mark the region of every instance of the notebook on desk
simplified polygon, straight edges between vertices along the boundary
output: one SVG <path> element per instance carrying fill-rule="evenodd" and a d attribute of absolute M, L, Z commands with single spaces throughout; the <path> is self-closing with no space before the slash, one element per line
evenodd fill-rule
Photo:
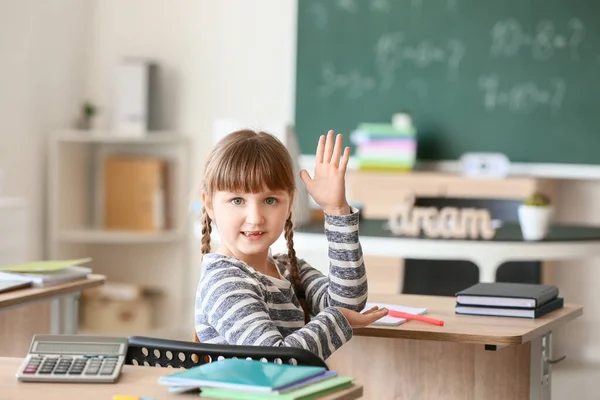
<path fill-rule="evenodd" d="M 427 312 L 427 308 L 418 308 L 410 307 L 399 305 L 382 303 L 368 302 L 365 307 L 365 311 L 377 305 L 380 308 L 386 308 L 389 310 L 393 310 L 406 313 L 414 314 L 423 315 Z M 387 316 L 378 320 L 371 324 L 373 326 L 397 326 L 403 324 L 407 319 Z"/>
<path fill-rule="evenodd" d="M 457 301 L 460 305 L 467 305 L 497 307 L 534 308 L 539 307 L 549 302 L 557 297 L 559 293 L 558 287 L 551 285 L 500 282 L 490 283 L 481 283 L 481 282 L 456 293 Z"/>
<path fill-rule="evenodd" d="M 0 293 L 8 292 L 14 290 L 30 287 L 32 283 L 31 281 L 13 280 L 4 279 L 0 279 Z"/>

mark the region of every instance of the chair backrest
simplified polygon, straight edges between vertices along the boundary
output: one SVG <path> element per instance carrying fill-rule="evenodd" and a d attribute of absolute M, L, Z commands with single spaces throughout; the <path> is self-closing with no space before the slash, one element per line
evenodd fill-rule
<path fill-rule="evenodd" d="M 227 345 L 192 342 L 137 336 L 131 336 L 129 340 L 127 357 L 125 363 L 131 365 L 141 365 L 180 368 L 189 368 L 227 358 L 252 359 L 261 361 L 297 365 L 315 366 L 328 368 L 326 364 L 320 357 L 305 349 L 290 347 L 274 347 Z"/>

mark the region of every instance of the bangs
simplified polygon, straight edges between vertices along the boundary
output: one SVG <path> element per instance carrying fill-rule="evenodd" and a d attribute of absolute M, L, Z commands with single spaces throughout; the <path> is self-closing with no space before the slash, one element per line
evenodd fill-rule
<path fill-rule="evenodd" d="M 282 144 L 261 140 L 261 136 L 257 135 L 255 140 L 242 140 L 231 144 L 223 153 L 219 164 L 208 178 L 206 183 L 210 192 L 219 191 L 226 191 L 236 193 L 257 193 L 265 190 L 293 192 L 295 188 L 295 182 L 290 155 Z"/>

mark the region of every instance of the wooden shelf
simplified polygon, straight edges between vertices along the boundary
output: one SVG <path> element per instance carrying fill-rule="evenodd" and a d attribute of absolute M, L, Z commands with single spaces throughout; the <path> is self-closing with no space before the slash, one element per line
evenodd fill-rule
<path fill-rule="evenodd" d="M 91 131 L 69 130 L 65 130 L 57 133 L 56 139 L 62 142 L 85 143 L 124 143 L 145 144 L 180 143 L 186 142 L 186 137 L 181 135 L 164 131 L 149 132 L 142 136 L 129 136 L 111 131 Z"/>
<path fill-rule="evenodd" d="M 80 230 L 67 230 L 59 232 L 58 236 L 58 240 L 62 242 L 77 243 L 115 243 L 125 244 L 148 243 L 166 243 L 180 241 L 184 235 L 178 231 L 152 232 L 116 231 L 112 231 L 96 229 L 82 229 Z"/>

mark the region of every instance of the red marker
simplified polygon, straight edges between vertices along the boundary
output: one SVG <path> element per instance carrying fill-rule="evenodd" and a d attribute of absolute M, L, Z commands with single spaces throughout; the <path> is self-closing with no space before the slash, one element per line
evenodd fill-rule
<path fill-rule="evenodd" d="M 399 318 L 403 318 L 409 320 L 414 320 L 429 323 L 434 325 L 443 326 L 445 321 L 435 319 L 428 317 L 420 315 L 407 313 L 396 311 L 389 309 L 388 312 L 388 316 Z"/>

